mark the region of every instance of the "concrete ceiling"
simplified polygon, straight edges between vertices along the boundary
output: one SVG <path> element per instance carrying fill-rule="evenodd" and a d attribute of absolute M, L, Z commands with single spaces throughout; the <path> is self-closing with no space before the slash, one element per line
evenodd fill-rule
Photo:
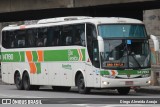
<path fill-rule="evenodd" d="M 143 10 L 154 9 L 160 8 L 160 1 L 158 0 L 0 0 L 0 22 L 13 21 L 26 20 L 30 20 L 46 18 L 54 17 L 69 16 L 76 16 L 74 15 L 81 16 L 108 16 L 125 17 L 129 17 L 133 18 L 142 19 Z"/>

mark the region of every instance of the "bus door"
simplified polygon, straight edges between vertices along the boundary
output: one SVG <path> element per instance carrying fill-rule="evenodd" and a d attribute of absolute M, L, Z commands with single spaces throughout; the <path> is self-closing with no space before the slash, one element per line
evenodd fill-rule
<path fill-rule="evenodd" d="M 98 67 L 99 68 L 100 68 L 99 61 L 99 53 L 98 46 L 97 35 L 95 25 L 91 24 L 86 24 L 86 31 L 87 47 L 88 53 L 85 55 L 89 55 L 89 58 L 87 59 L 86 68 L 88 70 L 87 74 L 88 72 L 88 81 L 92 81 L 92 84 L 91 82 L 89 83 L 93 86 L 91 87 L 99 87 L 100 85 L 100 77 L 98 73 L 99 73 Z"/>
<path fill-rule="evenodd" d="M 86 81 L 87 84 L 87 87 L 100 87 L 100 74 L 98 64 L 99 66 L 99 61 L 98 56 L 99 58 L 98 54 L 94 53 L 92 59 L 91 58 L 87 58 L 86 65 L 85 65 L 86 79 L 87 83 Z"/>
<path fill-rule="evenodd" d="M 91 61 L 90 62 L 90 58 L 88 58 L 85 66 L 85 71 L 86 77 L 85 75 L 86 86 L 89 87 L 94 87 L 94 74 Z"/>
<path fill-rule="evenodd" d="M 94 86 L 96 87 L 100 87 L 100 62 L 99 55 L 98 42 L 99 41 L 95 40 L 93 42 L 93 57 L 92 62 L 93 66 L 94 78 Z"/>

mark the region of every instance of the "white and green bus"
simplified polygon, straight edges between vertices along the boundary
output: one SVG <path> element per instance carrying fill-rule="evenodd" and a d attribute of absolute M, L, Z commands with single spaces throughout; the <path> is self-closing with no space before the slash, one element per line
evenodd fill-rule
<path fill-rule="evenodd" d="M 151 64 L 150 57 L 149 38 L 147 35 L 144 24 L 140 21 L 135 19 L 125 18 L 117 18 L 113 17 L 109 18 L 103 17 L 64 17 L 47 19 L 43 19 L 37 22 L 37 24 L 31 25 L 11 25 L 6 27 L 2 29 L 1 48 L 1 52 L 2 60 L 1 64 L 2 74 L 2 80 L 6 83 L 15 84 L 18 90 L 26 89 L 25 90 L 39 89 L 39 87 L 45 85 L 52 86 L 53 90 L 69 91 L 71 87 L 77 86 L 79 93 L 88 93 L 92 89 L 103 89 L 107 88 L 112 89 L 117 89 L 120 94 L 128 94 L 131 87 L 137 87 L 150 85 Z M 155 47 L 158 49 L 158 42 L 152 34 L 152 38 L 154 38 Z"/>

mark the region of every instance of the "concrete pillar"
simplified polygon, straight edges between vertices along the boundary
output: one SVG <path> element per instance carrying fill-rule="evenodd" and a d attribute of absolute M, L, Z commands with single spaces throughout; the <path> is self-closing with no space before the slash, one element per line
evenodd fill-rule
<path fill-rule="evenodd" d="M 149 35 L 152 34 L 158 37 L 160 42 L 160 9 L 156 9 L 154 10 L 145 10 L 143 13 L 143 20 L 146 26 L 147 32 Z M 154 42 L 150 41 L 151 52 L 152 68 L 152 73 L 151 75 L 152 79 L 151 77 L 152 81 L 152 85 L 160 85 L 160 52 L 155 52 L 153 47 L 153 43 Z"/>

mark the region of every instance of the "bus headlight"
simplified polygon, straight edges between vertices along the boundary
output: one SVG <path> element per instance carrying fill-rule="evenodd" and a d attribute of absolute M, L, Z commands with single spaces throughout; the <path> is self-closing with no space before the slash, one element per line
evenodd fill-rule
<path fill-rule="evenodd" d="M 146 81 L 146 83 L 151 84 L 151 81 L 149 80 L 150 81 Z"/>
<path fill-rule="evenodd" d="M 103 75 L 103 77 L 108 78 L 115 78 L 115 76 L 109 75 Z"/>
<path fill-rule="evenodd" d="M 105 85 L 109 85 L 110 83 L 105 81 L 101 82 Z"/>
<path fill-rule="evenodd" d="M 141 74 L 142 78 L 149 77 L 151 75 L 149 74 L 142 74 L 142 76 Z"/>

